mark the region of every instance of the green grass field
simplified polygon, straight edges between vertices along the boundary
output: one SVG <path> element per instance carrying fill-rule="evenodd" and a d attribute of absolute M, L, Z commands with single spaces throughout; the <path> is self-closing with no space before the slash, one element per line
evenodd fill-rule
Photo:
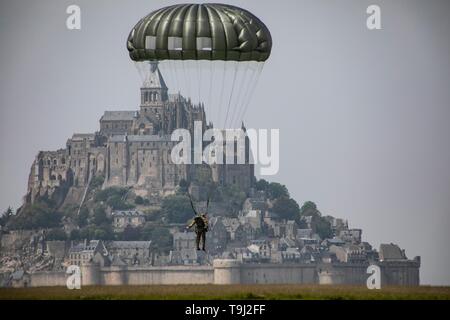
<path fill-rule="evenodd" d="M 18 288 L 0 288 L 0 299 L 154 299 L 158 300 L 189 299 L 209 299 L 213 300 L 218 299 L 310 299 L 318 300 L 327 299 L 339 300 L 410 299 L 416 300 L 431 299 L 450 299 L 450 287 L 434 287 L 430 286 L 410 287 L 386 287 L 379 290 L 369 290 L 363 286 L 329 286 L 307 285 L 155 285 L 153 286 L 94 286 L 84 287 L 80 290 L 69 290 L 64 287 Z"/>

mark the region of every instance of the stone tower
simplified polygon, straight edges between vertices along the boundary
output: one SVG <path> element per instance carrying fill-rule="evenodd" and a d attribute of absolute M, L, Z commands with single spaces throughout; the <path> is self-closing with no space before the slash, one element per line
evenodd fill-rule
<path fill-rule="evenodd" d="M 164 108 L 168 101 L 168 88 L 159 69 L 157 61 L 152 61 L 148 72 L 141 88 L 141 104 L 140 108 L 141 114 L 149 118 L 153 123 L 157 124 L 159 130 L 163 129 L 163 123 L 165 116 L 165 108 Z"/>

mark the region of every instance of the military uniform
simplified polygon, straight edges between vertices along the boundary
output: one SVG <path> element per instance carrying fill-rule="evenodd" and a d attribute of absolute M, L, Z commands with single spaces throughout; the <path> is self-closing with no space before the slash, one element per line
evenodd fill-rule
<path fill-rule="evenodd" d="M 206 233 L 208 230 L 209 225 L 208 224 L 208 220 L 205 214 L 201 215 L 197 215 L 193 220 L 187 227 L 189 229 L 193 227 L 195 224 L 196 242 L 197 250 L 200 250 L 200 240 L 202 243 L 202 250 L 205 251 L 206 237 Z"/>

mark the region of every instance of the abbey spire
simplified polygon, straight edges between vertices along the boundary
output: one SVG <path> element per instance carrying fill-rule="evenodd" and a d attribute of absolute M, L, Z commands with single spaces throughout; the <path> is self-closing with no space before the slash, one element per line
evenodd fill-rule
<path fill-rule="evenodd" d="M 146 74 L 145 79 L 141 88 L 141 107 L 157 106 L 168 100 L 168 89 L 163 77 L 159 69 L 157 61 L 150 61 L 148 70 L 146 70 Z"/>

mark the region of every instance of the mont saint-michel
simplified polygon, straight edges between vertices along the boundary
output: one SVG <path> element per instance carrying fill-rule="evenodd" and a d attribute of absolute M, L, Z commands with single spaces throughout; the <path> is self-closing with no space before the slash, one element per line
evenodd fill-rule
<path fill-rule="evenodd" d="M 203 130 L 215 127 L 208 119 L 204 102 L 195 103 L 183 92 L 170 92 L 157 60 L 172 59 L 201 59 L 240 62 L 262 62 L 269 58 L 272 42 L 270 34 L 264 23 L 247 11 L 233 6 L 215 4 L 169 6 L 149 14 L 131 30 L 126 44 L 131 59 L 144 65 L 146 76 L 140 89 L 140 104 L 134 111 L 107 110 L 99 120 L 98 130 L 90 133 L 76 133 L 69 137 L 64 148 L 53 151 L 40 151 L 31 162 L 27 191 L 22 205 L 15 213 L 10 207 L 0 219 L 0 287 L 66 286 L 68 267 L 78 266 L 81 271 L 82 285 L 217 284 L 366 284 L 368 267 L 374 265 L 379 267 L 382 285 L 419 285 L 420 257 L 408 258 L 405 251 L 394 243 L 385 243 L 376 248 L 364 240 L 362 230 L 343 219 L 322 213 L 316 203 L 307 200 L 300 206 L 282 183 L 256 178 L 250 158 L 251 144 L 247 138 L 244 145 L 245 162 L 238 164 L 177 164 L 172 161 L 171 152 L 177 142 L 170 138 L 176 129 L 186 129 L 194 136 L 195 122 L 201 122 Z M 205 250 L 200 250 L 195 232 L 186 229 L 197 211 L 202 214 L 206 237 Z M 232 156 L 240 150 L 235 147 Z"/>
<path fill-rule="evenodd" d="M 30 286 L 65 285 L 65 267 L 75 264 L 83 267 L 83 284 L 210 283 L 365 283 L 367 266 L 374 262 L 382 267 L 385 284 L 419 285 L 420 258 L 409 260 L 402 249 L 394 244 L 382 244 L 378 251 L 362 239 L 362 230 L 349 227 L 347 221 L 322 214 L 312 201 L 299 206 L 284 185 L 255 178 L 253 164 L 213 165 L 178 165 L 171 163 L 170 152 L 175 142 L 170 140 L 170 133 L 177 128 L 192 130 L 194 121 L 201 121 L 207 129 L 205 110 L 202 105 L 194 105 L 180 94 L 170 94 L 157 63 L 151 63 L 149 76 L 141 87 L 141 106 L 137 111 L 107 110 L 100 119 L 99 132 L 75 134 L 67 140 L 66 148 L 38 153 L 31 166 L 27 194 L 23 205 L 15 215 L 11 212 L 2 218 L 1 251 L 1 286 Z M 204 208 L 210 194 L 210 230 L 207 234 L 207 253 L 195 249 L 195 234 L 184 230 L 192 214 L 187 193 L 191 194 L 200 208 Z"/>

